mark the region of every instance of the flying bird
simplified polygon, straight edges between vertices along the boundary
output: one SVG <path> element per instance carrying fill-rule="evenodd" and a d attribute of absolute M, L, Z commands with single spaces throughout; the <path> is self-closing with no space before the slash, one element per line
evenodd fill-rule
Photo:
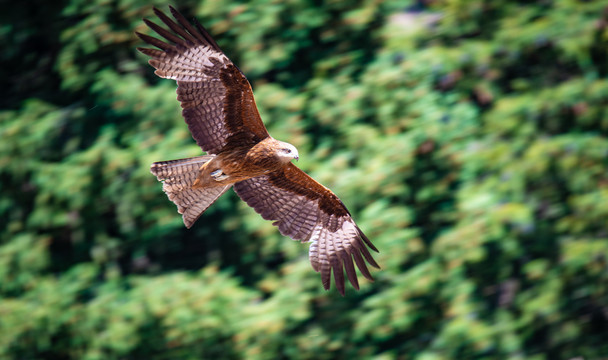
<path fill-rule="evenodd" d="M 155 68 L 156 76 L 177 80 L 177 98 L 183 110 L 182 114 L 193 137 L 206 155 L 184 159 L 157 162 L 151 165 L 151 171 L 163 184 L 163 190 L 171 201 L 175 203 L 186 227 L 190 228 L 206 209 L 231 187 L 250 206 L 266 220 L 271 220 L 283 235 L 302 242 L 310 242 L 309 257 L 314 271 L 320 272 L 324 289 L 329 290 L 332 271 L 337 289 L 344 296 L 344 272 L 354 288 L 359 289 L 354 263 L 366 279 L 374 281 L 364 261 L 379 269 L 367 248 L 378 251 L 356 224 L 344 204 L 333 192 L 316 181 L 291 162 L 300 158 L 297 149 L 291 144 L 277 140 L 270 136 L 259 115 L 250 85 L 246 77 L 227 57 L 202 25 L 196 19 L 193 25 L 171 6 L 173 20 L 155 7 L 154 12 L 169 29 L 164 28 L 144 18 L 146 25 L 167 41 L 136 32 L 142 40 L 159 49 L 137 48 L 141 52 L 150 57 L 149 64 Z"/>

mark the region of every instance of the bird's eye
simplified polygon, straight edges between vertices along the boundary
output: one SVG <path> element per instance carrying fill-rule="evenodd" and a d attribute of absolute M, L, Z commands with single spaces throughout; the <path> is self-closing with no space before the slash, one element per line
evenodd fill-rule
<path fill-rule="evenodd" d="M 285 149 L 286 153 L 291 153 L 291 149 Z"/>

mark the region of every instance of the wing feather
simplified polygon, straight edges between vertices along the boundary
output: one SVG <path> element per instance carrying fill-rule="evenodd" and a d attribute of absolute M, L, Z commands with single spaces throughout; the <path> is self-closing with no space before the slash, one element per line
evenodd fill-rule
<path fill-rule="evenodd" d="M 147 19 L 143 19 L 144 23 L 150 28 L 163 37 L 168 40 L 178 45 L 186 46 L 187 48 L 188 44 L 187 41 L 180 37 L 175 35 L 169 31 L 165 29 L 153 22 Z"/>
<path fill-rule="evenodd" d="M 197 20 L 195 19 L 197 26 L 197 30 L 186 20 L 184 16 L 180 13 L 173 7 L 169 6 L 171 13 L 181 26 L 187 31 L 201 42 L 212 47 L 215 51 L 221 52 L 220 48 L 214 40 L 209 34 L 203 26 L 199 24 Z M 162 12 L 156 8 L 155 14 L 157 12 Z"/>
<path fill-rule="evenodd" d="M 176 33 L 187 41 L 193 44 L 197 42 L 197 38 L 191 34 L 186 31 L 184 27 L 181 27 L 173 21 L 166 15 L 163 12 L 156 8 L 153 9 L 156 16 L 166 25 L 174 32 Z M 169 6 L 172 13 L 176 11 L 173 7 Z M 177 13 L 179 17 L 182 14 Z"/>
<path fill-rule="evenodd" d="M 194 139 L 203 150 L 210 154 L 216 154 L 227 148 L 254 144 L 268 137 L 268 133 L 262 122 L 253 97 L 253 93 L 249 82 L 239 69 L 229 60 L 203 26 L 196 21 L 194 27 L 174 8 L 170 7 L 175 22 L 158 9 L 154 9 L 155 14 L 169 29 L 164 28 L 149 20 L 143 20 L 147 26 L 168 42 L 140 33 L 136 33 L 141 39 L 159 49 L 137 48 L 141 52 L 150 57 L 149 63 L 156 69 L 155 74 L 161 77 L 177 80 L 177 97 L 183 109 L 182 114 Z"/>
<path fill-rule="evenodd" d="M 344 296 L 344 270 L 351 284 L 358 290 L 359 285 L 354 265 L 358 267 L 364 277 L 374 281 L 366 265 L 366 261 L 373 267 L 380 268 L 369 252 L 368 246 L 375 251 L 377 250 L 357 226 L 345 206 L 334 193 L 317 182 L 293 164 L 289 164 L 283 169 L 271 174 L 242 181 L 235 184 L 234 189 L 240 197 L 266 220 L 274 220 L 273 225 L 277 226 L 281 234 L 303 242 L 310 242 L 309 255 L 311 264 L 314 270 L 321 273 L 321 279 L 325 289 L 329 289 L 332 271 L 337 290 Z"/>

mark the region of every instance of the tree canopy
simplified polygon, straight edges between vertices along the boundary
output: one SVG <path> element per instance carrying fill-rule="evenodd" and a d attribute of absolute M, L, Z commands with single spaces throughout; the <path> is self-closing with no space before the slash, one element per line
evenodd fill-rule
<path fill-rule="evenodd" d="M 364 232 L 380 250 L 374 284 L 362 279 L 359 293 L 350 287 L 343 298 L 334 289 L 326 293 L 307 259 L 307 246 L 288 240 L 232 193 L 221 198 L 188 231 L 148 167 L 152 162 L 201 155 L 181 117 L 173 81 L 157 79 L 136 47 L 142 45 L 133 31 L 147 32 L 141 18 L 153 18 L 152 5 L 166 10 L 167 3 L 157 0 L 17 1 L 1 13 L 0 140 L 0 358 L 31 359 L 419 359 L 601 359 L 608 353 L 608 1 L 360 0 L 336 1 L 178 1 L 172 4 L 190 18 L 197 17 L 251 81 L 260 111 L 271 135 L 299 147 L 299 166 L 341 197 Z"/>

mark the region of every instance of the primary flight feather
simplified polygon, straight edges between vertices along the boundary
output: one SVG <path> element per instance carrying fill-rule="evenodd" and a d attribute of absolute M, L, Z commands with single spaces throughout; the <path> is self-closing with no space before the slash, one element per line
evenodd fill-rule
<path fill-rule="evenodd" d="M 176 204 L 186 226 L 190 228 L 203 212 L 225 192 L 232 187 L 240 197 L 266 220 L 272 220 L 282 234 L 303 242 L 310 242 L 309 255 L 313 269 L 321 274 L 324 289 L 329 289 L 332 271 L 338 291 L 344 296 L 344 270 L 352 286 L 359 289 L 354 263 L 368 280 L 373 280 L 365 262 L 379 269 L 367 248 L 378 251 L 355 223 L 345 206 L 335 194 L 292 164 L 293 159 L 298 159 L 298 151 L 293 145 L 276 140 L 270 136 L 259 115 L 250 84 L 244 75 L 226 56 L 201 24 L 196 21 L 194 26 L 172 7 L 169 7 L 175 21 L 156 8 L 154 12 L 169 30 L 145 19 L 145 24 L 168 42 L 144 34 L 136 33 L 142 40 L 159 49 L 137 48 L 152 59 L 148 61 L 159 77 L 177 80 L 177 97 L 183 109 L 182 114 L 194 139 L 207 155 L 185 159 L 157 162 L 151 165 L 151 171 L 163 184 L 163 190 L 172 202 Z"/>

